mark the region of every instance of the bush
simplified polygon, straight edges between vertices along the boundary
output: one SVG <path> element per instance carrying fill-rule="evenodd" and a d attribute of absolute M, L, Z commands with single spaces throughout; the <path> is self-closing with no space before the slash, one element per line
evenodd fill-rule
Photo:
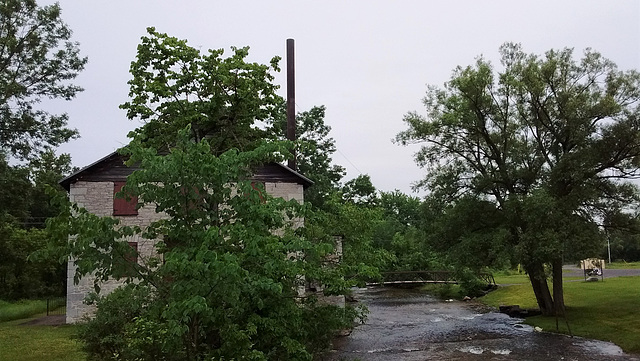
<path fill-rule="evenodd" d="M 486 282 L 480 279 L 475 272 L 465 269 L 466 270 L 459 271 L 457 276 L 460 286 L 460 291 L 462 295 L 472 297 L 478 297 L 484 295 L 487 288 Z"/>
<path fill-rule="evenodd" d="M 88 320 L 80 329 L 79 336 L 84 342 L 84 349 L 89 355 L 90 360 L 97 360 L 130 359 L 127 350 L 128 342 L 126 332 L 137 317 L 143 313 L 144 293 L 150 290 L 141 287 L 135 288 L 132 284 L 117 289 L 106 297 L 99 297 L 94 294 L 90 299 L 98 308 L 94 318 Z"/>
<path fill-rule="evenodd" d="M 98 308 L 94 318 L 90 320 L 81 328 L 80 337 L 85 342 L 84 349 L 89 355 L 89 359 L 95 361 L 118 360 L 138 360 L 171 361 L 194 359 L 185 343 L 189 341 L 189 337 L 176 337 L 175 330 L 176 322 L 163 316 L 162 301 L 147 288 L 131 284 L 100 298 L 94 296 L 94 300 Z M 244 334 L 248 339 L 238 338 L 235 342 L 240 345 L 250 340 L 250 348 L 243 350 L 239 347 L 231 352 L 227 349 L 234 341 L 227 339 L 223 341 L 219 338 L 229 330 L 215 330 L 216 326 L 203 320 L 196 322 L 184 322 L 191 327 L 200 328 L 197 332 L 208 339 L 197 348 L 197 354 L 206 359 L 218 359 L 224 354 L 235 354 L 239 358 L 246 357 L 263 360 L 311 360 L 313 354 L 326 350 L 338 330 L 350 328 L 354 319 L 358 318 L 363 319 L 364 309 L 350 307 L 342 308 L 335 306 L 322 304 L 311 298 L 300 302 L 293 307 L 276 308 L 275 312 L 281 312 L 277 316 L 266 310 L 262 317 L 253 316 L 249 323 L 257 327 L 252 331 L 248 329 L 238 331 L 233 335 Z"/>

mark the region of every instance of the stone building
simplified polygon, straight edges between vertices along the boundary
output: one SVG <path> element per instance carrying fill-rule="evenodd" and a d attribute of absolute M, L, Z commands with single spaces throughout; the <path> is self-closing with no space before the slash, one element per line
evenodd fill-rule
<path fill-rule="evenodd" d="M 112 216 L 120 219 L 122 225 L 137 225 L 143 227 L 161 218 L 165 215 L 156 212 L 155 207 L 148 205 L 136 210 L 135 202 L 128 201 L 113 196 L 121 190 L 127 178 L 137 168 L 124 166 L 124 160 L 122 156 L 115 152 L 107 156 L 63 179 L 60 183 L 68 192 L 70 200 L 94 214 L 100 216 Z M 258 168 L 251 180 L 257 182 L 263 183 L 266 192 L 274 197 L 280 197 L 286 200 L 296 200 L 302 204 L 304 189 L 314 183 L 289 167 L 276 163 L 270 163 Z M 74 276 L 76 267 L 74 260 L 69 260 L 67 268 L 67 292 L 66 323 L 74 323 L 79 321 L 86 315 L 90 315 L 93 311 L 92 307 L 84 303 L 85 298 L 93 289 L 93 277 L 83 277 L 78 284 L 74 284 Z M 155 251 L 155 241 L 151 240 L 133 238 L 128 240 L 130 245 L 137 250 L 138 262 L 153 255 Z M 116 280 L 101 284 L 101 292 L 108 293 L 120 285 Z"/>

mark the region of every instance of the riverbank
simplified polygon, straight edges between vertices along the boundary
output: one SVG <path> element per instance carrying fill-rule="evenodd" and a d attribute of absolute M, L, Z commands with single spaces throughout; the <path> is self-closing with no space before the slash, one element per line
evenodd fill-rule
<path fill-rule="evenodd" d="M 535 316 L 526 319 L 525 323 L 532 326 L 541 328 L 546 331 L 567 334 L 571 333 L 578 336 L 612 342 L 619 346 L 626 352 L 634 354 L 640 354 L 640 320 L 637 316 L 640 305 L 640 276 L 632 276 L 610 277 L 614 269 L 606 272 L 604 281 L 594 282 L 585 282 L 581 280 L 575 280 L 564 284 L 567 313 L 566 319 L 559 319 L 556 330 L 556 319 L 552 317 Z M 500 305 L 519 305 L 523 308 L 536 308 L 535 298 L 530 284 L 524 283 L 500 287 L 487 295 L 477 300 L 494 308 Z"/>

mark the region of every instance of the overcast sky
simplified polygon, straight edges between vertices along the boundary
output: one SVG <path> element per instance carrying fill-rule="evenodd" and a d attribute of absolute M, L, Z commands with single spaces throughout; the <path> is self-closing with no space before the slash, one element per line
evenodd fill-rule
<path fill-rule="evenodd" d="M 508 41 L 521 43 L 526 52 L 541 54 L 548 49 L 572 47 L 578 57 L 587 46 L 597 50 L 624 69 L 640 69 L 640 1 L 594 1 L 582 0 L 560 1 L 326 1 L 218 1 L 208 0 L 192 1 L 126 0 L 98 1 L 60 0 L 63 18 L 74 32 L 73 39 L 79 42 L 82 54 L 89 57 L 89 64 L 75 82 L 86 89 L 75 100 L 55 105 L 69 114 L 71 126 L 79 129 L 81 137 L 61 147 L 59 151 L 71 153 L 75 166 L 86 166 L 127 143 L 126 134 L 140 124 L 129 120 L 118 106 L 128 99 L 129 66 L 136 54 L 136 47 L 147 26 L 154 26 L 159 31 L 188 41 L 190 45 L 204 50 L 223 48 L 228 51 L 230 46 L 250 46 L 250 61 L 266 63 L 275 55 L 285 57 L 286 38 L 294 38 L 296 46 L 296 104 L 299 112 L 317 105 L 327 106 L 326 123 L 331 126 L 338 150 L 333 160 L 348 169 L 347 180 L 361 174 L 369 174 L 377 188 L 384 191 L 400 190 L 409 194 L 412 184 L 425 174 L 413 163 L 412 154 L 418 149 L 397 146 L 390 141 L 400 131 L 406 129 L 401 118 L 409 111 L 423 111 L 421 100 L 428 84 L 443 85 L 457 65 L 470 65 L 479 54 L 497 63 L 499 45 Z M 280 94 L 285 97 L 285 73 L 280 73 L 275 81 L 281 85 Z"/>

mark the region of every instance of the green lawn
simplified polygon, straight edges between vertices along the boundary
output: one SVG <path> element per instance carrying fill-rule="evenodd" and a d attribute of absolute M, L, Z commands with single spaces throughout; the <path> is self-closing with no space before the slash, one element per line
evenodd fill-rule
<path fill-rule="evenodd" d="M 24 326 L 19 324 L 30 320 L 24 319 L 0 323 L 0 360 L 29 361 L 39 361 L 43 360 L 52 361 L 77 361 L 86 360 L 86 355 L 82 352 L 80 343 L 73 338 L 77 326 L 72 325 L 54 326 Z"/>
<path fill-rule="evenodd" d="M 24 300 L 13 302 L 9 302 L 0 300 L 0 322 L 23 319 L 39 314 L 45 313 L 47 309 L 47 305 L 46 300 Z"/>
<path fill-rule="evenodd" d="M 0 301 L 0 360 L 25 361 L 38 361 L 42 360 L 53 361 L 77 361 L 86 359 L 86 355 L 82 352 L 80 343 L 73 338 L 76 331 L 77 326 L 68 325 L 58 326 L 34 326 L 21 324 L 46 315 L 46 301 L 36 300 L 14 302 Z"/>
<path fill-rule="evenodd" d="M 640 262 L 614 262 L 612 263 L 604 265 L 606 269 L 640 269 Z"/>
<path fill-rule="evenodd" d="M 640 277 L 619 277 L 607 279 L 603 282 L 568 282 L 564 283 L 568 322 L 573 334 L 584 337 L 614 342 L 627 352 L 634 353 L 640 353 L 640 319 L 637 315 L 640 308 Z M 537 307 L 531 287 L 528 283 L 524 283 L 500 288 L 477 300 L 493 306 L 517 304 L 524 308 L 532 308 Z M 556 324 L 555 318 L 538 316 L 526 319 L 527 324 L 541 327 L 547 331 L 555 332 Z M 568 333 L 567 327 L 561 318 L 559 332 Z"/>
<path fill-rule="evenodd" d="M 494 273 L 494 277 L 496 284 L 502 285 L 521 284 L 525 284 L 529 282 L 529 277 L 525 274 L 519 274 L 517 273 L 511 274 L 507 272 L 499 272 L 495 274 Z"/>

